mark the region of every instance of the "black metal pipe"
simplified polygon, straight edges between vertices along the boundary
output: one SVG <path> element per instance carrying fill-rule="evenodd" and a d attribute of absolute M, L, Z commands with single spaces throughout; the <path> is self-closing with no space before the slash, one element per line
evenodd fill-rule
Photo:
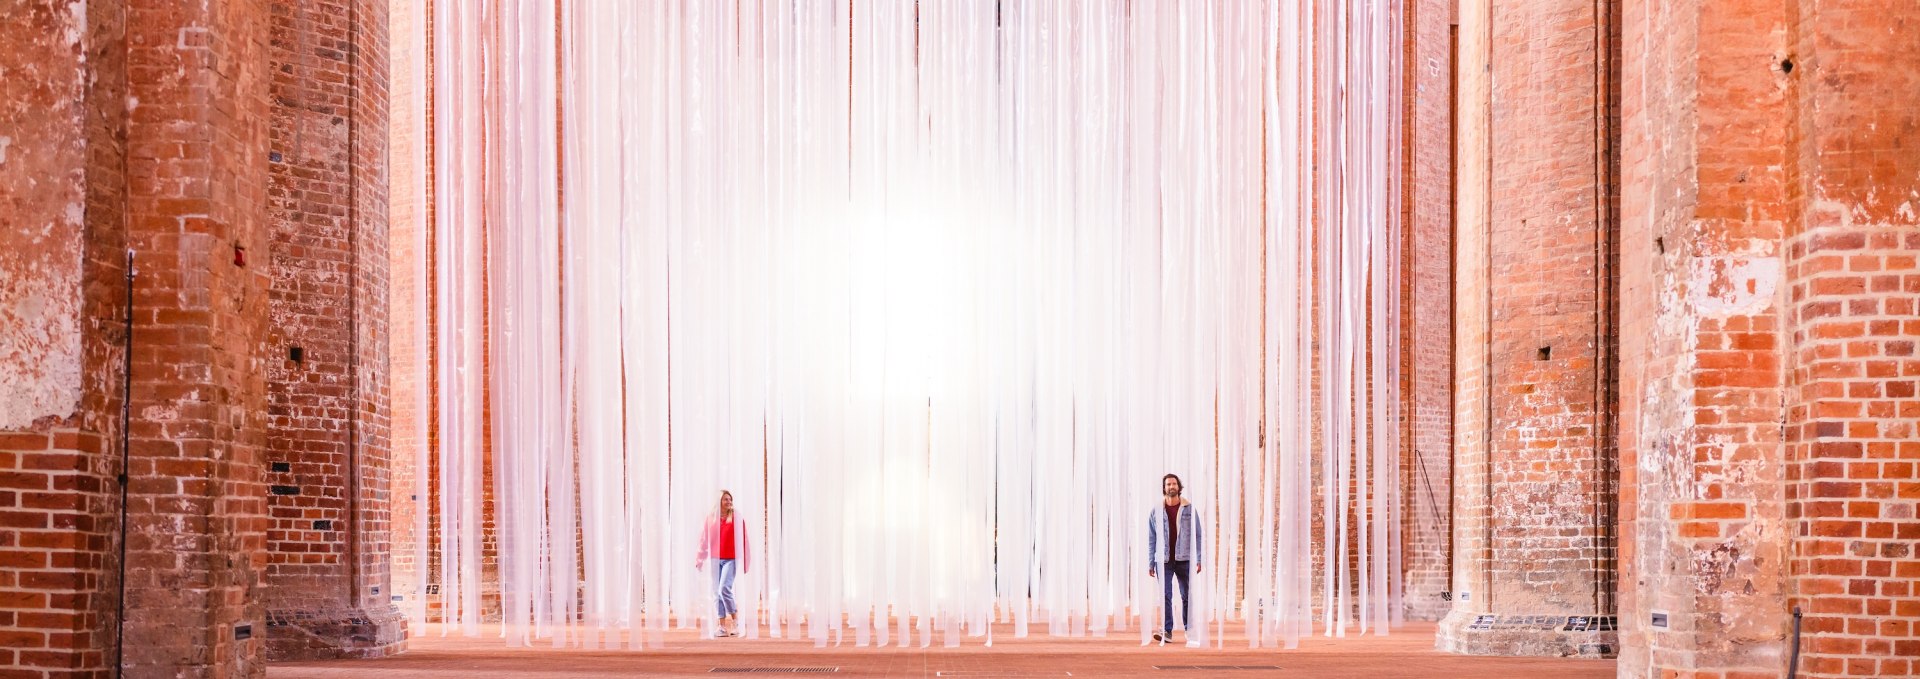
<path fill-rule="evenodd" d="M 1802 620 L 1802 609 L 1796 605 L 1793 610 L 1793 639 L 1788 678 L 1793 679 L 1797 676 L 1797 668 L 1800 651 L 1801 624 Z"/>
<path fill-rule="evenodd" d="M 120 487 L 118 566 L 118 613 L 115 620 L 116 632 L 114 659 L 114 676 L 121 677 L 124 671 L 124 634 L 126 611 L 126 598 L 128 515 L 130 452 L 130 422 L 134 296 L 133 291 L 137 271 L 134 265 L 134 251 L 130 248 L 127 252 L 125 281 L 126 285 L 123 349 L 122 402 L 120 425 L 120 445 L 122 457 L 117 480 Z"/>

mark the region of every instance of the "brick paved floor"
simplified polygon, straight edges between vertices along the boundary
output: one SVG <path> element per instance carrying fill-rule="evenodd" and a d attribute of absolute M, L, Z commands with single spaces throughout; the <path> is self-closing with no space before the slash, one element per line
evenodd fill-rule
<path fill-rule="evenodd" d="M 1433 651 L 1433 624 L 1412 622 L 1387 637 L 1310 638 L 1296 650 L 1247 649 L 1244 637 L 1230 636 L 1222 647 L 1141 646 L 1136 631 L 1099 638 L 1058 638 L 1037 634 L 1021 640 L 999 633 L 992 648 L 970 637 L 957 648 L 944 648 L 937 636 L 930 648 L 856 648 L 850 634 L 843 645 L 818 648 L 808 640 L 701 639 L 691 631 L 669 631 L 658 648 L 638 651 L 506 647 L 495 626 L 484 627 L 481 637 L 441 636 L 439 626 L 428 626 L 410 640 L 408 653 L 387 659 L 272 664 L 269 679 L 340 679 L 363 676 L 402 679 L 490 679 L 496 677 L 618 677 L 769 676 L 771 668 L 839 668 L 833 677 L 1156 677 L 1161 679 L 1231 677 L 1549 677 L 1556 679 L 1615 677 L 1615 661 L 1454 656 Z"/>

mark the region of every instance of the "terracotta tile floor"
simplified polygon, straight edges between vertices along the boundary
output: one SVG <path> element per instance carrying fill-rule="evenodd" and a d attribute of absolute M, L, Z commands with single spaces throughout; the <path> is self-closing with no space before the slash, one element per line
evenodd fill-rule
<path fill-rule="evenodd" d="M 268 674 L 271 679 L 325 679 L 355 677 L 430 679 L 749 676 L 713 670 L 787 667 L 840 668 L 834 675 L 781 674 L 787 676 L 880 677 L 1156 677 L 1162 679 L 1213 677 L 1547 677 L 1565 679 L 1614 677 L 1613 660 L 1469 657 L 1433 651 L 1433 624 L 1412 622 L 1387 637 L 1309 638 L 1296 650 L 1248 649 L 1243 637 L 1228 637 L 1224 648 L 1141 647 L 1136 631 L 1102 638 L 1057 638 L 1036 634 L 1024 640 L 997 633 L 993 648 L 969 637 L 957 648 L 944 648 L 937 636 L 931 648 L 859 648 L 849 634 L 842 647 L 816 648 L 810 641 L 725 639 L 703 640 L 691 631 L 668 631 L 661 648 L 637 651 L 505 647 L 495 627 L 486 627 L 480 637 L 441 636 L 437 626 L 428 626 L 409 641 L 409 652 L 388 659 L 271 664 Z M 1249 666 L 1263 669 L 1228 669 L 1222 666 Z M 1183 669 L 1159 669 L 1155 666 L 1187 666 Z"/>

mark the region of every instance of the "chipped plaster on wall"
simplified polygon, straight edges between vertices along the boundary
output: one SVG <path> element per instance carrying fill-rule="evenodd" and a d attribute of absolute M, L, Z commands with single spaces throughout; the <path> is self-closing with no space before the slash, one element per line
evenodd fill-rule
<path fill-rule="evenodd" d="M 1670 522 L 1669 503 L 1695 495 L 1691 454 L 1680 452 L 1689 446 L 1690 417 L 1698 359 L 1700 315 L 1688 283 L 1695 281 L 1699 223 L 1690 223 L 1687 237 L 1677 239 L 1658 256 L 1664 261 L 1653 267 L 1653 331 L 1648 347 L 1673 362 L 1642 376 L 1636 450 L 1638 516 L 1655 523 Z M 1654 582 L 1683 583 L 1679 575 L 1691 569 L 1691 548 L 1672 531 L 1644 530 L 1636 532 L 1634 549 L 1642 553 L 1641 562 L 1653 566 L 1635 571 L 1637 582 L 1627 585 L 1638 590 L 1639 604 L 1620 613 L 1632 617 L 1646 610 L 1666 611 L 1671 617 L 1667 631 L 1645 631 L 1650 634 L 1684 633 L 1694 626 L 1692 593 L 1678 587 L 1659 587 Z"/>
<path fill-rule="evenodd" d="M 1782 262 L 1776 257 L 1757 258 L 1726 256 L 1695 258 L 1689 262 L 1689 279 L 1686 285 L 1689 303 L 1704 317 L 1719 318 L 1760 314 L 1773 305 L 1782 275 Z"/>
<path fill-rule="evenodd" d="M 77 0 L 60 7 L 34 6 L 2 18 L 11 35 L 31 36 L 13 43 L 0 58 L 0 127 L 11 133 L 0 140 L 0 186 L 17 187 L 0 195 L 0 307 L 0 419 L 0 430 L 28 428 L 48 418 L 65 419 L 76 413 L 82 394 L 81 298 L 84 221 L 86 143 L 84 101 L 86 70 L 84 48 L 86 2 Z"/>

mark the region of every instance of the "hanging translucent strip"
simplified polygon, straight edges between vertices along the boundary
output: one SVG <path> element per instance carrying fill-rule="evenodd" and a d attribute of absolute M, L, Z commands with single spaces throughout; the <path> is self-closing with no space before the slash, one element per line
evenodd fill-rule
<path fill-rule="evenodd" d="M 428 195 L 412 196 L 411 226 L 414 236 L 412 248 L 415 257 L 409 272 L 416 297 L 408 302 L 412 311 L 411 326 L 413 346 L 393 349 L 412 351 L 414 374 L 407 376 L 414 389 L 403 407 L 411 408 L 414 487 L 408 490 L 415 504 L 411 537 L 413 544 L 411 586 L 406 592 L 405 614 L 416 623 L 425 621 L 428 606 L 424 585 L 428 579 L 429 513 L 432 460 L 437 451 L 429 449 L 431 422 L 429 405 L 433 402 L 434 381 L 426 373 L 438 374 L 430 349 L 435 341 L 429 337 L 435 286 L 429 277 L 436 230 L 429 225 L 431 213 Z M 407 25 L 411 33 L 395 42 L 416 47 L 407 56 L 410 100 L 395 108 L 397 113 L 413 114 L 409 142 L 410 186 L 418 192 L 432 192 L 429 175 L 442 166 L 428 155 L 429 130 L 435 130 L 426 101 L 431 93 L 427 73 L 436 71 L 428 67 L 429 3 L 417 2 L 408 5 Z M 407 459 L 395 454 L 395 461 Z"/>
<path fill-rule="evenodd" d="M 440 593 L 411 613 L 474 634 L 495 609 L 510 644 L 656 648 L 670 629 L 720 630 L 709 526 L 723 489 L 733 497 L 741 633 L 849 645 L 926 646 L 1032 635 L 1149 637 L 1162 624 L 1161 577 L 1147 574 L 1147 519 L 1161 505 L 1161 475 L 1178 473 L 1200 522 L 1189 644 L 1293 647 L 1305 633 L 1385 632 L 1400 617 L 1399 204 L 1400 4 L 1397 0 L 1239 3 L 953 0 L 776 2 L 423 2 L 418 39 L 432 58 L 410 76 L 432 95 L 432 140 L 413 149 L 432 174 L 431 296 L 416 321 L 435 334 L 413 350 L 432 361 L 432 476 L 420 475 L 422 562 Z"/>
<path fill-rule="evenodd" d="M 480 48 L 482 19 L 479 4 L 445 3 L 433 8 L 433 178 L 435 201 L 433 232 L 435 349 L 434 356 L 435 413 L 433 482 L 437 485 L 433 549 L 429 555 L 434 580 L 439 584 L 440 615 L 468 634 L 477 633 L 481 621 L 482 441 L 485 313 L 482 304 L 482 160 L 484 140 Z"/>

